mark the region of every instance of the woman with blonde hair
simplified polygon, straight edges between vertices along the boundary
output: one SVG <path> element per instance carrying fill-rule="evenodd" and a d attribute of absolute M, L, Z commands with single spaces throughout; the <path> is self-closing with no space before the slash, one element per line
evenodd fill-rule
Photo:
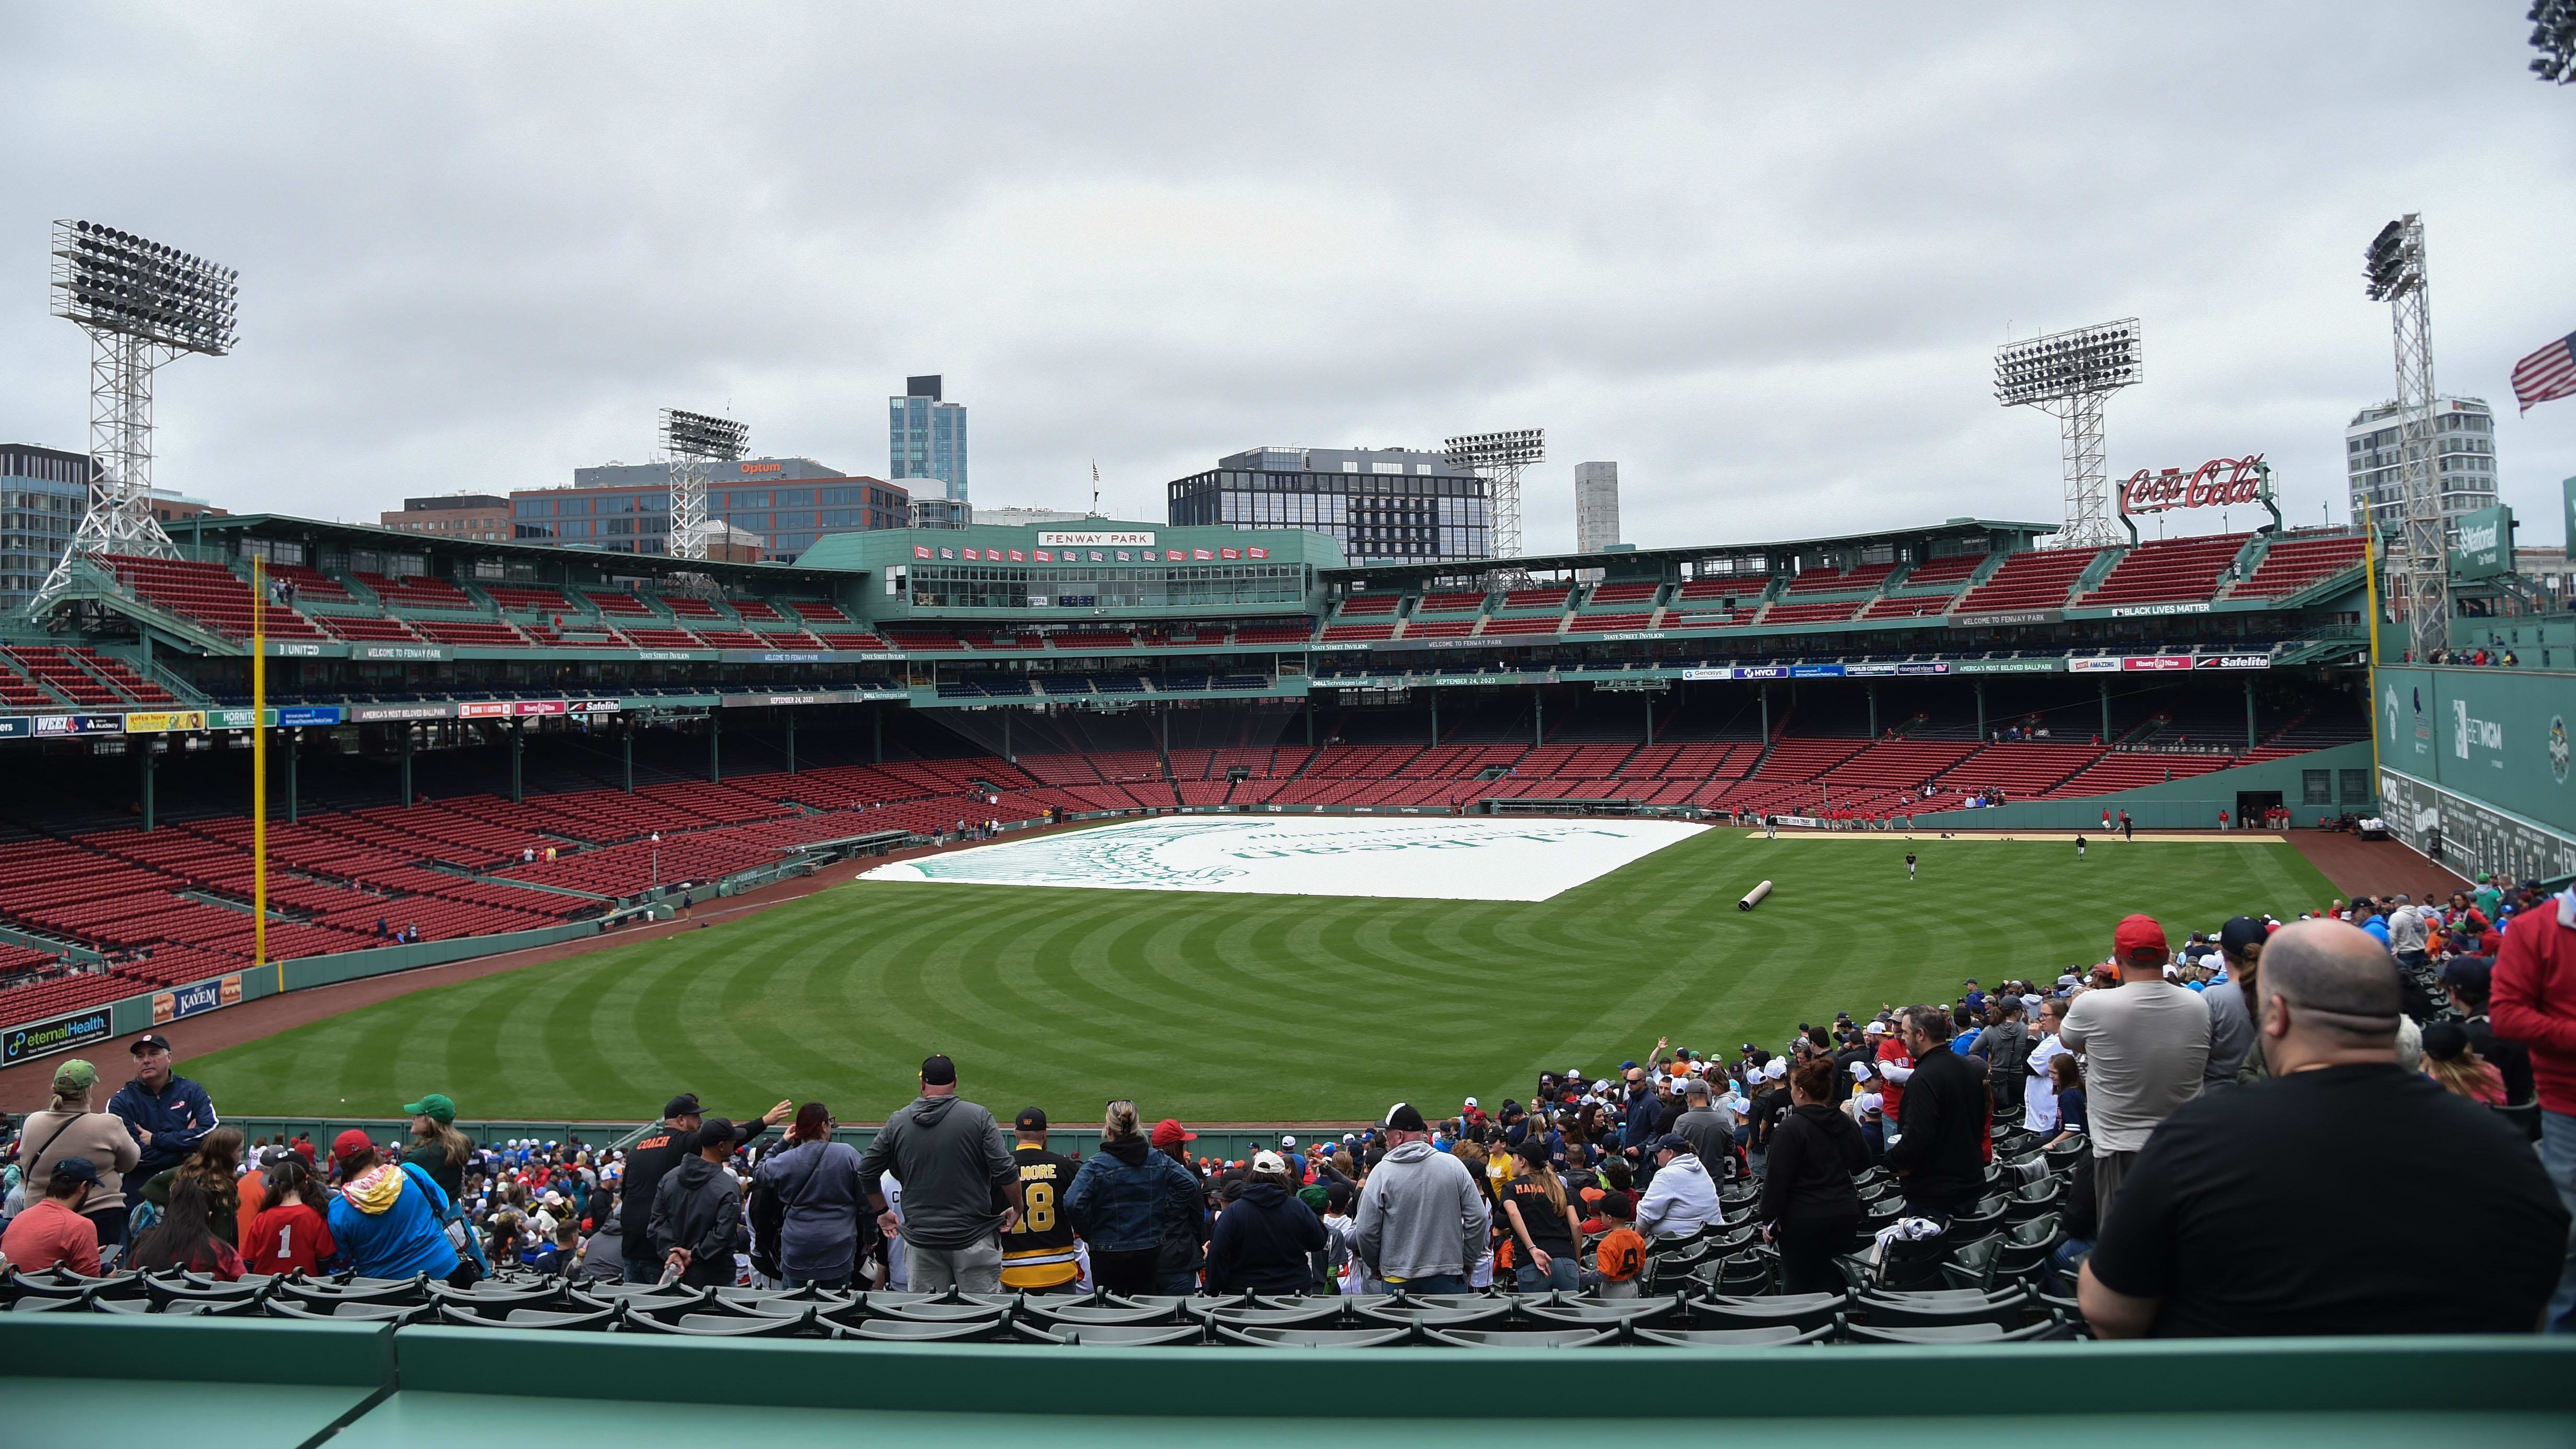
<path fill-rule="evenodd" d="M 1118 1099 L 1106 1103 L 1102 1148 L 1081 1166 L 1060 1204 L 1089 1249 L 1093 1281 L 1105 1291 L 1132 1296 L 1156 1292 L 1157 1267 L 1167 1228 L 1187 1221 L 1201 1209 L 1205 1194 L 1187 1169 L 1169 1155 L 1155 1150 L 1141 1126 L 1138 1111 L 1132 1100 Z"/>
<path fill-rule="evenodd" d="M 2435 1021 L 2422 1028 L 2422 1073 L 2447 1092 L 2490 1106 L 2504 1106 L 2507 1098 L 2501 1071 L 2483 1058 L 2471 1045 L 2466 1029 L 2458 1021 Z"/>
<path fill-rule="evenodd" d="M 54 1163 L 73 1156 L 86 1159 L 97 1169 L 99 1182 L 87 1195 L 82 1212 L 97 1232 L 101 1249 L 111 1251 L 124 1239 L 130 1212 L 125 1200 L 121 1174 L 132 1171 L 140 1160 L 140 1149 L 127 1125 L 115 1115 L 92 1110 L 98 1075 L 91 1062 L 75 1058 L 64 1061 L 54 1069 L 49 1108 L 27 1114 L 19 1134 L 20 1165 L 30 1204 L 43 1192 Z"/>

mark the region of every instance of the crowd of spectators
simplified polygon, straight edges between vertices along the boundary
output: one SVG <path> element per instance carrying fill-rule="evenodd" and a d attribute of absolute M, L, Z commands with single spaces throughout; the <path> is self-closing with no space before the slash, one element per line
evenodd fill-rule
<path fill-rule="evenodd" d="M 1434 1110 L 1399 1102 L 1364 1129 L 1279 1136 L 1239 1160 L 1199 1155 L 1185 1125 L 1112 1100 L 1088 1157 L 1058 1155 L 1041 1105 L 1001 1121 L 961 1093 L 958 1063 L 935 1055 L 863 1150 L 840 1141 L 826 1104 L 783 1102 L 737 1123 L 682 1093 L 625 1145 L 468 1139 L 443 1093 L 408 1103 L 409 1139 L 243 1140 L 155 1033 L 132 1044 L 133 1075 L 100 1110 L 96 1067 L 76 1058 L 55 1067 L 51 1108 L 28 1115 L 11 1147 L 0 1252 L 14 1268 L 180 1268 L 218 1278 L 301 1272 L 472 1282 L 501 1266 L 603 1282 L 1121 1293 L 1577 1291 L 1631 1297 L 1655 1245 L 1689 1238 L 1748 1204 L 1786 1292 L 1839 1291 L 1856 1261 L 1881 1270 L 1949 1248 L 1951 1226 L 1987 1189 L 1999 1134 L 2074 1152 L 2076 1167 L 2051 1258 L 2097 1336 L 2571 1329 L 2570 1209 L 2576 1194 L 2576 893 L 2485 877 L 2470 889 L 2333 903 L 2288 922 L 2240 915 L 2173 948 L 2158 921 L 2136 914 L 2115 924 L 2105 959 L 2042 981 L 1962 982 L 1956 998 L 1807 1023 L 1776 1050 L 1745 1041 L 1730 1055 L 1657 1044 L 1611 1071 L 1539 1071 L 1525 1099 Z M 1875 1166 L 1897 1182 L 1903 1213 L 1867 1231 L 1857 1181 Z M 2391 1253 L 2391 1226 L 2437 1224 L 2438 1254 Z"/>

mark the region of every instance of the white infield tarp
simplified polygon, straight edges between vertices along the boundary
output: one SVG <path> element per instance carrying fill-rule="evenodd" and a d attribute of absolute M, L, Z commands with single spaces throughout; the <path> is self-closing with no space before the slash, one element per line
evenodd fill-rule
<path fill-rule="evenodd" d="M 1184 817 L 1130 822 L 960 850 L 883 865 L 863 874 L 866 880 L 1331 896 L 1540 901 L 1617 869 L 1707 827 L 1664 820 L 1369 819 L 1344 817 Z"/>

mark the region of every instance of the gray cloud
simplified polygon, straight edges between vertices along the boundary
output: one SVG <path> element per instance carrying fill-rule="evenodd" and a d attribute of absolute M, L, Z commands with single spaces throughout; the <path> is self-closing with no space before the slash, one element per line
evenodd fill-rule
<path fill-rule="evenodd" d="M 166 374 L 160 481 L 231 506 L 367 518 L 407 493 L 562 484 L 574 465 L 645 456 L 657 406 L 732 407 L 763 447 L 883 471 L 882 399 L 908 371 L 941 371 L 973 409 L 978 501 L 1079 503 L 1096 458 L 1117 511 L 1159 517 L 1163 483 L 1256 442 L 1429 445 L 1450 431 L 1545 425 L 1554 456 L 1532 476 L 1531 545 L 1571 544 L 1571 463 L 1620 460 L 1629 537 L 1654 542 L 1797 535 L 1968 513 L 2049 520 L 2060 507 L 2054 424 L 1992 404 L 1987 358 L 2004 338 L 2135 313 L 2147 327 L 2149 382 L 2111 404 L 2114 471 L 2260 449 L 2275 459 L 2296 520 L 2342 515 L 2342 425 L 2391 386 L 2386 318 L 2359 296 L 2359 247 L 2392 214 L 2427 214 L 2441 386 L 2498 403 L 2502 476 L 2532 539 L 2555 536 L 2557 478 L 2576 473 L 2576 401 L 2514 418 L 2505 376 L 2520 354 L 2575 327 L 2576 101 L 2526 79 L 2519 3 L 2468 4 L 1849 7 L 837 7 L 65 8 L 22 11 L 0 69 L 15 106 L 0 149 L 0 435 L 79 446 L 83 341 L 43 300 L 45 222 L 90 215 L 221 258 L 244 272 L 243 348 Z"/>

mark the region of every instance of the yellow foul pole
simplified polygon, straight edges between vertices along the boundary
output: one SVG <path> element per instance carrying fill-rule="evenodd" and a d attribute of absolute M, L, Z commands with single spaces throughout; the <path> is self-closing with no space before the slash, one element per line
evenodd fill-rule
<path fill-rule="evenodd" d="M 264 618 L 267 587 L 263 562 L 255 555 L 252 560 L 251 704 L 253 740 L 254 967 L 267 964 L 266 937 L 267 879 L 266 827 L 267 817 L 267 742 L 265 690 L 265 647 Z"/>
<path fill-rule="evenodd" d="M 2373 749 L 2372 794 L 2376 795 L 2381 777 L 2376 674 L 2379 649 L 2379 621 L 2382 609 L 2376 574 L 2377 530 L 2365 509 L 2364 539 L 2365 543 L 2365 606 L 2368 612 L 2368 652 L 2366 672 L 2365 716 L 2374 722 L 2370 734 Z"/>

